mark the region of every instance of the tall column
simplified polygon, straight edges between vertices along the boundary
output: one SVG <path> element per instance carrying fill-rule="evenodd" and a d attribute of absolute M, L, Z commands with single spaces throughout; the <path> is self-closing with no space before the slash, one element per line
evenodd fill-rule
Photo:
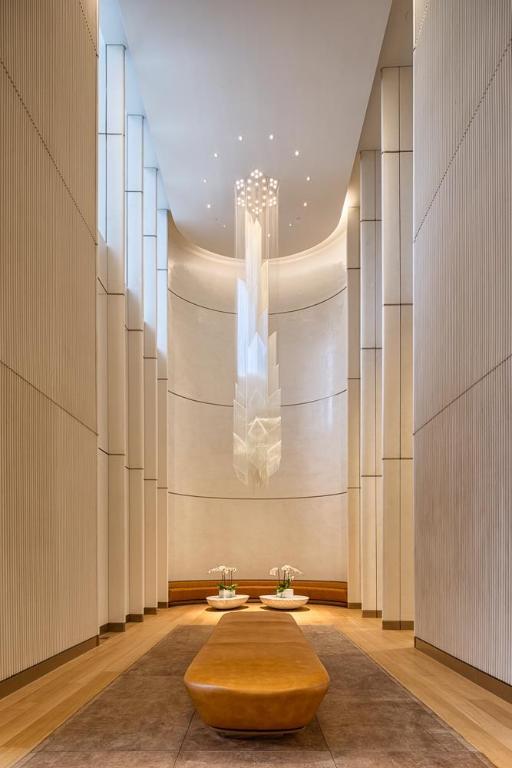
<path fill-rule="evenodd" d="M 383 450 L 383 629 L 412 628 L 414 615 L 413 527 L 412 366 L 412 319 L 413 315 L 412 270 L 412 67 L 395 67 L 382 69 L 381 109 L 382 113 L 382 271 L 383 293 L 383 389 L 382 406 Z"/>
<path fill-rule="evenodd" d="M 157 248 L 157 169 L 152 167 L 144 167 L 144 340 L 144 538 L 145 560 L 145 613 L 155 613 L 158 605 L 157 584 L 157 496 L 158 450 L 157 409 L 158 405 L 157 388 L 157 342 L 156 338 L 157 318 L 157 268 L 156 264 Z"/>
<path fill-rule="evenodd" d="M 168 450 L 167 444 L 168 438 L 167 422 L 168 418 L 168 310 L 168 217 L 166 209 L 158 209 L 157 214 L 157 350 L 158 428 L 158 470 L 157 499 L 157 593 L 158 607 L 167 607 L 168 603 Z"/>
<path fill-rule="evenodd" d="M 360 410 L 360 250 L 359 223 L 359 207 L 349 207 L 347 213 L 347 330 L 347 379 L 348 439 L 347 462 L 347 502 L 348 564 L 347 571 L 348 593 L 348 607 L 361 608 L 360 557 L 361 546 L 360 537 L 360 465 L 359 432 Z"/>
<path fill-rule="evenodd" d="M 105 183 L 102 193 L 105 201 L 105 238 L 107 250 L 108 381 L 108 552 L 109 556 L 108 599 L 109 629 L 114 630 L 124 630 L 128 604 L 128 561 L 127 557 L 128 537 L 126 451 L 126 345 L 125 322 L 125 138 L 125 51 L 123 45 L 107 45 L 105 49 L 106 63 L 105 71 L 106 87 L 105 134 L 99 138 L 104 153 Z"/>
<path fill-rule="evenodd" d="M 128 454 L 129 510 L 129 603 L 128 620 L 142 622 L 145 608 L 144 582 L 144 349 L 143 252 L 143 150 L 144 116 L 128 114 L 126 118 L 126 250 L 127 266 L 126 270 L 127 304 L 126 309 L 128 372 Z"/>
<path fill-rule="evenodd" d="M 363 151 L 360 155 L 360 189 L 361 277 L 361 407 L 360 430 L 361 453 L 361 587 L 363 617 L 380 617 L 382 613 L 382 431 L 381 427 L 382 367 L 382 296 L 381 263 L 381 159 L 380 151 Z"/>

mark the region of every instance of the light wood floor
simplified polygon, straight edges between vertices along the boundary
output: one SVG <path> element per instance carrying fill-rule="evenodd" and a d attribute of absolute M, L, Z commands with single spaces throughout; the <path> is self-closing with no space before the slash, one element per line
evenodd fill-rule
<path fill-rule="evenodd" d="M 512 706 L 413 648 L 413 632 L 382 631 L 379 619 L 361 619 L 360 611 L 326 606 L 310 606 L 308 611 L 293 614 L 299 624 L 317 623 L 335 625 L 355 643 L 485 755 L 499 768 L 512 768 Z M 159 611 L 158 616 L 146 616 L 144 623 L 130 625 L 126 633 L 110 635 L 99 646 L 0 701 L 0 768 L 10 766 L 30 751 L 57 727 L 99 692 L 178 624 L 214 624 L 222 614 L 207 610 L 202 606 L 181 606 Z M 259 606 L 251 604 L 249 610 L 259 610 Z"/>

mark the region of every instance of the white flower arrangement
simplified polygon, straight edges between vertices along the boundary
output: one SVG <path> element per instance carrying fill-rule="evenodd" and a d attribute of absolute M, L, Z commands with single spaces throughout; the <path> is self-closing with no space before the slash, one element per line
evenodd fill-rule
<path fill-rule="evenodd" d="M 233 575 L 238 569 L 233 566 L 220 565 L 209 569 L 208 574 L 217 573 L 222 574 L 221 579 L 218 585 L 219 590 L 226 590 L 234 594 L 236 590 L 237 585 L 233 583 Z"/>
<path fill-rule="evenodd" d="M 290 589 L 294 579 L 299 575 L 303 575 L 301 571 L 293 566 L 288 564 L 277 566 L 270 569 L 269 575 L 277 577 L 278 581 L 277 590 L 278 593 L 284 592 L 285 590 Z"/>

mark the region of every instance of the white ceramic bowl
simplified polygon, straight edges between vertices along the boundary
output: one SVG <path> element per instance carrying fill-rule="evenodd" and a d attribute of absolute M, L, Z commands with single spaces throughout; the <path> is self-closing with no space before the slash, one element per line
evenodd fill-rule
<path fill-rule="evenodd" d="M 262 603 L 269 607 L 282 610 L 292 610 L 304 606 L 308 602 L 309 598 L 308 596 L 294 595 L 294 597 L 286 598 L 279 597 L 275 595 L 260 595 L 259 598 Z"/>
<path fill-rule="evenodd" d="M 241 606 L 247 602 L 250 596 L 248 595 L 237 595 L 235 597 L 225 598 L 221 598 L 217 596 L 208 596 L 206 599 L 209 605 L 214 608 L 220 610 L 227 610 L 234 609 Z"/>

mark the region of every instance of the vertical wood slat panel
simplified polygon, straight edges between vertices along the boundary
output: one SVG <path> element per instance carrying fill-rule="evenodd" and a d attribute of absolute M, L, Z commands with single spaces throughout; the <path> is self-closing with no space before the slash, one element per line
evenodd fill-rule
<path fill-rule="evenodd" d="M 105 129 L 105 238 L 107 245 L 108 337 L 108 419 L 109 441 L 108 476 L 108 599 L 109 623 L 124 624 L 129 608 L 129 538 L 128 499 L 129 483 L 127 467 L 127 365 L 126 300 L 125 269 L 126 265 L 125 240 L 126 211 L 125 184 L 125 50 L 123 45 L 107 44 L 99 52 L 104 55 L 105 104 L 100 116 L 100 129 Z M 103 66 L 99 75 L 103 78 Z"/>
<path fill-rule="evenodd" d="M 143 197 L 144 119 L 143 115 L 127 114 L 126 119 L 126 177 L 125 181 L 126 231 L 126 310 L 127 332 L 127 427 L 129 511 L 129 606 L 128 613 L 132 616 L 142 616 L 144 611 L 144 469 L 145 463 L 144 448 L 144 312 L 143 245 Z"/>
<path fill-rule="evenodd" d="M 157 337 L 158 435 L 157 457 L 158 461 L 157 520 L 157 597 L 159 606 L 167 605 L 168 599 L 168 464 L 169 460 L 168 447 L 168 363 L 169 352 L 168 348 L 169 338 L 168 328 L 169 316 L 168 268 L 168 215 L 166 209 L 158 209 L 157 214 Z"/>
<path fill-rule="evenodd" d="M 97 374 L 97 427 L 98 431 L 97 442 L 97 511 L 98 593 L 98 623 L 100 627 L 108 623 L 108 467 L 108 296 L 105 289 L 107 282 L 107 247 L 100 234 L 98 244 L 97 263 L 96 346 Z"/>
<path fill-rule="evenodd" d="M 0 626 L 0 679 L 4 679 L 97 634 L 98 623 L 96 562 L 97 528 L 96 366 L 95 357 L 96 299 L 96 76 L 95 29 L 90 33 L 78 3 L 30 3 L 2 2 L 0 10 L 0 152 L 3 159 L 0 193 L 0 312 L 0 539 L 0 603 L 3 611 Z M 79 75 L 82 88 L 74 87 Z"/>
<path fill-rule="evenodd" d="M 382 546 L 383 580 L 382 604 L 383 626 L 390 628 L 409 628 L 414 618 L 413 586 L 414 580 L 413 555 L 412 442 L 412 238 L 412 67 L 396 67 L 382 69 L 382 300 L 382 433 L 383 465 L 383 542 Z"/>
<path fill-rule="evenodd" d="M 158 316 L 157 305 L 158 296 L 157 289 L 157 204 L 158 170 L 153 167 L 144 167 L 144 210 L 143 214 L 144 270 L 144 465 L 144 574 L 145 609 L 155 609 L 158 605 L 158 567 L 157 563 L 158 551 L 157 540 L 158 522 L 157 496 L 158 476 L 158 423 L 157 320 Z"/>
<path fill-rule="evenodd" d="M 414 366 L 416 598 L 416 634 L 431 644 L 504 681 L 512 684 L 511 623 L 512 581 L 509 574 L 512 548 L 511 504 L 512 344 L 512 269 L 510 255 L 512 248 L 512 149 L 510 141 L 512 77 L 511 36 L 512 6 L 499 0 L 490 7 L 479 2 L 458 0 L 451 3 L 430 3 L 415 49 L 415 242 L 414 249 L 415 355 Z"/>
<path fill-rule="evenodd" d="M 349 207 L 347 214 L 347 372 L 347 550 L 347 572 L 348 604 L 360 607 L 361 601 L 361 561 L 360 478 L 360 320 L 360 258 L 359 207 Z"/>
<path fill-rule="evenodd" d="M 381 207 L 380 203 L 381 167 L 380 151 L 365 151 L 361 153 L 360 168 L 361 218 L 361 392 L 360 432 L 361 436 L 361 481 L 362 609 L 373 614 L 382 610 L 382 445 L 381 412 L 382 313 L 381 246 Z"/>

